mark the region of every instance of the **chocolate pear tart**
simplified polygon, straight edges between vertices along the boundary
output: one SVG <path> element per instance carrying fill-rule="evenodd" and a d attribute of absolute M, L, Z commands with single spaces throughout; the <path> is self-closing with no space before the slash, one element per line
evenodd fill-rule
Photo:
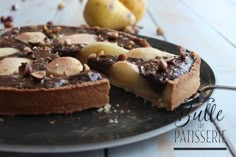
<path fill-rule="evenodd" d="M 91 108 L 99 108 L 109 103 L 109 97 L 110 83 L 149 101 L 155 106 L 172 110 L 180 105 L 183 100 L 189 97 L 197 91 L 200 83 L 199 73 L 200 65 L 200 57 L 194 52 L 181 51 L 180 55 L 173 55 L 169 53 L 160 51 L 151 47 L 146 40 L 121 32 L 95 27 L 88 27 L 84 26 L 78 27 L 37 25 L 39 26 L 27 26 L 0 31 L 0 115 L 26 115 L 49 114 L 67 114 Z"/>
<path fill-rule="evenodd" d="M 193 52 L 182 51 L 180 56 L 176 56 L 168 53 L 162 52 L 152 48 L 137 48 L 130 51 L 125 54 L 121 54 L 117 56 L 106 55 L 96 56 L 91 56 L 88 60 L 88 64 L 91 68 L 101 72 L 105 74 L 113 85 L 120 87 L 142 98 L 151 102 L 153 106 L 161 108 L 165 108 L 169 110 L 172 110 L 179 106 L 185 99 L 190 97 L 196 92 L 200 85 L 199 73 L 200 63 L 201 60 L 197 54 Z"/>

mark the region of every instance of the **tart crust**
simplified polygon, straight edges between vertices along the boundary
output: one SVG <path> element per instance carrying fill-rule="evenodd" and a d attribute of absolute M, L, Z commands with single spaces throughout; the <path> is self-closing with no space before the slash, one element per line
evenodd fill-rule
<path fill-rule="evenodd" d="M 83 110 L 90 108 L 98 108 L 103 106 L 109 102 L 109 95 L 108 97 L 110 87 L 108 79 L 102 79 L 104 80 L 86 82 L 82 84 L 66 86 L 61 87 L 57 88 L 45 89 L 26 89 L 4 88 L 0 87 L 0 115 L 18 115 L 22 114 L 26 115 L 31 114 L 50 114 L 52 113 L 67 114 Z"/>

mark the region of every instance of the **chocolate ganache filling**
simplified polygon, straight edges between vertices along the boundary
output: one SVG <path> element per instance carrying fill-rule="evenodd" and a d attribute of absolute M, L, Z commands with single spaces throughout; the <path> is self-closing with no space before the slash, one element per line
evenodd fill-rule
<path fill-rule="evenodd" d="M 65 86 L 78 84 L 82 84 L 83 82 L 94 81 L 98 80 L 105 79 L 101 74 L 93 70 L 85 71 L 84 70 L 80 73 L 75 75 L 59 77 L 52 77 L 48 75 L 42 76 L 38 76 L 40 73 L 45 72 L 48 64 L 52 61 L 60 57 L 70 57 L 77 58 L 77 56 L 81 50 L 87 44 L 79 43 L 72 44 L 70 43 L 59 43 L 61 37 L 76 34 L 80 34 L 85 35 L 89 34 L 94 36 L 96 41 L 105 41 L 114 42 L 118 44 L 118 45 L 127 49 L 131 49 L 141 47 L 146 47 L 150 45 L 144 40 L 137 38 L 127 34 L 106 29 L 102 29 L 95 27 L 88 27 L 84 26 L 78 27 L 69 27 L 51 26 L 41 25 L 39 26 L 28 26 L 16 28 L 12 28 L 11 30 L 0 30 L 0 48 L 10 47 L 18 50 L 18 52 L 8 56 L 0 57 L 0 61 L 4 59 L 9 57 L 29 59 L 33 63 L 29 64 L 23 64 L 19 68 L 19 72 L 13 74 L 0 76 L 0 87 L 5 87 L 21 89 L 35 89 L 46 88 L 46 89 Z M 41 32 L 45 37 L 43 41 L 37 42 L 25 42 L 18 39 L 20 34 L 27 32 Z M 34 74 L 33 72 L 38 72 L 38 73 Z M 106 66 L 102 64 L 101 66 Z"/>
<path fill-rule="evenodd" d="M 191 53 L 194 53 L 185 51 L 187 52 L 183 55 L 178 56 L 160 57 L 156 57 L 155 59 L 145 60 L 141 58 L 134 58 L 130 57 L 126 58 L 126 61 L 136 65 L 138 66 L 140 75 L 152 82 L 156 84 L 163 85 L 169 80 L 173 80 L 189 72 L 195 60 L 196 59 L 192 57 Z M 119 56 L 113 56 L 105 55 L 103 56 L 99 56 L 99 58 L 90 58 L 88 62 L 88 64 L 90 67 L 95 69 L 101 72 L 106 73 L 107 69 L 114 64 L 119 61 Z"/>

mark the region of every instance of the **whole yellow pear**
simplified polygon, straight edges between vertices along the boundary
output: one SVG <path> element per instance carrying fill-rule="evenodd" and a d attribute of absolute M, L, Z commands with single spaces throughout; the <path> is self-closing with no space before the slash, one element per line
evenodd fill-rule
<path fill-rule="evenodd" d="M 146 10 L 146 0 L 119 0 L 135 15 L 136 19 L 136 22 L 138 22 L 143 16 Z"/>
<path fill-rule="evenodd" d="M 85 7 L 84 12 L 84 17 L 88 25 L 93 26 L 98 26 L 113 29 L 119 30 L 122 29 L 127 26 L 132 25 L 136 22 L 136 19 L 132 12 L 128 9 L 118 0 L 88 0 Z"/>

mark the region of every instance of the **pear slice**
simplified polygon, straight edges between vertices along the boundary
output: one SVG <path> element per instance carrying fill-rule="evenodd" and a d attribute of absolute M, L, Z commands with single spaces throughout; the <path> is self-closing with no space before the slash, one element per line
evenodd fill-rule
<path fill-rule="evenodd" d="M 175 55 L 162 51 L 161 51 L 157 49 L 149 47 L 145 47 L 147 48 L 139 48 L 133 49 L 126 53 L 125 55 L 128 57 L 137 58 L 141 58 L 146 60 L 153 59 L 157 57 L 170 57 Z"/>
<path fill-rule="evenodd" d="M 69 44 L 67 45 L 74 44 L 89 44 L 93 43 L 97 41 L 97 35 L 89 34 L 81 33 L 83 34 L 76 34 L 65 36 L 63 36 L 63 37 L 59 39 L 59 43 L 64 44 Z"/>
<path fill-rule="evenodd" d="M 136 21 L 136 19 L 132 12 L 127 9 L 119 0 L 88 0 L 84 10 L 84 16 L 87 23 L 91 26 L 98 26 L 113 29 L 119 30 L 124 28 L 126 26 L 133 25 Z"/>
<path fill-rule="evenodd" d="M 120 2 L 121 2 L 134 14 L 136 18 L 136 22 L 137 22 L 144 16 L 146 9 L 146 0 L 134 0 L 136 1 L 132 0 L 120 0 Z"/>
<path fill-rule="evenodd" d="M 20 51 L 19 50 L 14 48 L 8 47 L 3 47 L 5 48 L 0 48 L 0 57 L 5 57 L 16 53 Z"/>
<path fill-rule="evenodd" d="M 140 90 L 149 88 L 148 82 L 139 74 L 139 70 L 137 66 L 134 64 L 124 61 L 119 61 L 114 64 L 113 64 L 111 68 L 109 68 L 108 75 L 109 79 L 110 79 L 112 84 L 116 85 L 123 88 L 128 89 L 128 91 L 135 92 L 135 88 L 139 89 Z"/>
<path fill-rule="evenodd" d="M 83 63 L 86 63 L 88 59 L 88 57 L 92 54 L 98 55 L 102 52 L 105 55 L 117 56 L 121 54 L 125 54 L 129 51 L 121 47 L 116 44 L 108 42 L 96 42 L 91 44 L 90 44 L 83 48 L 82 49 L 78 56 L 79 60 Z"/>
<path fill-rule="evenodd" d="M 21 63 L 26 63 L 30 64 L 33 62 L 30 59 L 26 58 L 20 58 L 12 57 L 8 57 L 3 59 L 0 61 L 0 75 L 9 75 L 18 73 L 18 69 L 21 65 Z"/>
<path fill-rule="evenodd" d="M 45 42 L 46 35 L 41 32 L 26 32 L 22 33 L 20 35 L 16 36 L 16 40 L 17 39 L 25 43 L 30 43 L 28 42 L 32 43 L 37 44 L 37 43 L 44 44 Z"/>
<path fill-rule="evenodd" d="M 60 57 L 50 62 L 47 66 L 46 72 L 48 76 L 52 75 L 54 77 L 68 76 L 73 75 L 79 74 L 83 69 L 83 67 L 80 61 L 74 58 L 70 57 Z"/>

